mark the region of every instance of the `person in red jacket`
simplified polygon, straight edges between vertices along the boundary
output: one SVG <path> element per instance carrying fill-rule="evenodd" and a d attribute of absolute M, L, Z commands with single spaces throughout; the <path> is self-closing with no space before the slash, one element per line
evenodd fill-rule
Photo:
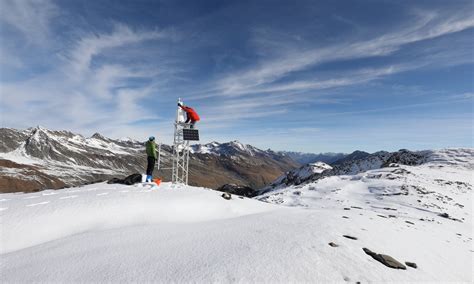
<path fill-rule="evenodd" d="M 184 123 L 190 123 L 190 128 L 194 128 L 195 123 L 200 120 L 200 118 L 199 116 L 193 108 L 187 106 L 181 105 L 183 104 L 178 103 L 178 106 L 186 112 L 187 118 L 186 122 Z"/>

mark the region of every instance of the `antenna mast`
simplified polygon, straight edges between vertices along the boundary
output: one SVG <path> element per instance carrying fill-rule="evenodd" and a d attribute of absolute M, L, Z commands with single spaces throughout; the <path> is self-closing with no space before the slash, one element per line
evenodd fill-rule
<path fill-rule="evenodd" d="M 178 106 L 176 113 L 175 128 L 174 132 L 173 155 L 172 179 L 172 183 L 177 183 L 188 184 L 189 157 L 189 152 L 190 148 L 189 146 L 190 142 L 184 139 L 183 131 L 187 126 L 184 119 L 184 113 L 182 109 Z M 179 98 L 177 103 L 182 104 L 181 98 Z"/>

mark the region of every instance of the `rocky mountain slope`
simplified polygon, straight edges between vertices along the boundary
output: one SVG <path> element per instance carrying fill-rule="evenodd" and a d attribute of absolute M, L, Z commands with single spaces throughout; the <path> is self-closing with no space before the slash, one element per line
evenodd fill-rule
<path fill-rule="evenodd" d="M 363 151 L 359 151 L 357 150 L 348 155 L 346 155 L 340 159 L 337 160 L 330 163 L 335 165 L 344 163 L 348 162 L 362 159 L 370 155 L 371 154 Z"/>
<path fill-rule="evenodd" d="M 268 186 L 259 190 L 257 195 L 277 189 L 286 187 L 290 185 L 298 185 L 315 181 L 324 178 L 332 176 L 349 175 L 354 175 L 371 170 L 402 165 L 415 166 L 430 162 L 436 161 L 442 164 L 449 162 L 456 165 L 461 165 L 474 168 L 473 164 L 474 156 L 472 149 L 447 149 L 435 151 L 417 151 L 415 152 L 404 149 L 394 152 L 381 151 L 370 154 L 365 152 L 357 151 L 330 165 L 320 162 L 313 164 L 308 164 L 294 170 L 287 172 L 275 180 Z"/>
<path fill-rule="evenodd" d="M 0 147 L 0 192 L 25 191 L 33 191 L 49 188 L 59 188 L 89 183 L 114 177 L 121 177 L 135 172 L 143 173 L 146 161 L 143 142 L 130 139 L 113 140 L 96 133 L 90 137 L 86 137 L 66 131 L 54 131 L 39 127 L 24 130 L 20 130 L 5 128 L 0 129 L 1 142 Z M 215 142 L 204 145 L 194 145 L 190 160 L 190 184 L 215 188 L 227 183 L 232 183 L 259 188 L 265 186 L 284 172 L 297 167 L 297 163 L 288 157 L 271 151 L 265 151 L 235 141 L 227 143 L 219 143 Z M 162 168 L 170 168 L 172 148 L 167 145 L 162 145 Z M 171 174 L 170 170 L 155 171 L 155 176 L 158 176 L 169 181 Z"/>

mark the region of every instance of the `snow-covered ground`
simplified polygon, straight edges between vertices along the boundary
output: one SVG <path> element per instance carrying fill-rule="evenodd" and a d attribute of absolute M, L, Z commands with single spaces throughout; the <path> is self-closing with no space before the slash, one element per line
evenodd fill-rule
<path fill-rule="evenodd" d="M 0 267 L 2 282 L 195 282 L 205 283 L 252 282 L 280 283 L 285 282 L 348 282 L 415 281 L 444 282 L 451 281 L 472 282 L 472 174 L 468 169 L 456 166 L 427 165 L 415 167 L 403 166 L 372 171 L 352 176 L 329 177 L 310 184 L 280 189 L 258 198 L 264 201 L 283 204 L 279 205 L 234 196 L 231 200 L 222 199 L 220 192 L 194 187 L 176 186 L 166 183 L 158 187 L 96 184 L 75 188 L 26 194 L 0 194 L 1 262 Z M 418 269 L 399 270 L 388 268 L 364 253 L 363 248 L 389 255 L 403 263 L 408 261 L 417 263 Z M 448 213 L 456 220 L 440 217 L 437 213 Z M 418 188 L 401 188 L 402 184 L 417 184 Z M 342 235 L 355 236 L 357 240 L 347 238 Z M 339 247 L 328 246 L 331 241 Z"/>

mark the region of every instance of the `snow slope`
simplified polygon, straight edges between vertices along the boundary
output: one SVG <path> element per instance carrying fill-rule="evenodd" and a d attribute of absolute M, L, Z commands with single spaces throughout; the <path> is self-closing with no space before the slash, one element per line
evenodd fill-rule
<path fill-rule="evenodd" d="M 369 249 L 388 254 L 396 258 L 400 257 L 414 261 L 420 266 L 419 270 L 429 271 L 431 277 L 425 280 L 445 282 L 450 281 L 473 282 L 472 213 L 472 195 L 474 180 L 474 149 L 447 149 L 430 152 L 424 164 L 413 166 L 394 164 L 390 167 L 371 170 L 353 175 L 327 176 L 312 182 L 276 189 L 256 198 L 270 203 L 335 213 L 342 209 L 352 234 L 360 239 Z M 444 275 L 437 273 L 443 271 Z"/>
<path fill-rule="evenodd" d="M 308 196 L 315 190 L 301 188 L 301 201 L 312 205 L 291 207 L 275 205 L 252 199 L 234 197 L 228 201 L 220 197 L 221 193 L 201 188 L 178 186 L 165 183 L 158 187 L 96 184 L 75 188 L 26 194 L 0 194 L 1 238 L 1 261 L 0 268 L 2 280 L 8 282 L 195 282 L 203 283 L 252 282 L 279 283 L 291 282 L 422 281 L 472 281 L 471 216 L 462 214 L 471 206 L 470 194 L 459 191 L 466 209 L 450 212 L 456 217 L 466 219 L 463 223 L 435 216 L 426 210 L 401 210 L 409 207 L 394 199 L 377 199 L 377 193 L 364 190 L 362 177 L 354 184 L 340 180 L 328 180 L 320 196 Z M 397 270 L 385 267 L 364 253 L 363 247 L 392 256 L 401 261 L 415 261 L 419 269 Z M 465 172 L 447 172 L 441 177 L 447 180 L 465 178 Z M 340 189 L 342 202 L 323 196 L 332 190 Z M 397 214 L 398 218 L 381 218 L 379 214 Z M 384 211 L 377 207 L 395 207 L 398 211 Z M 350 205 L 359 205 L 362 209 L 343 210 Z M 431 222 L 418 222 L 420 216 L 434 220 Z M 356 236 L 358 240 L 344 239 L 343 234 Z M 330 247 L 328 242 L 335 242 L 340 247 Z M 416 225 L 407 224 L 403 221 L 413 221 Z M 292 187 L 287 190 L 294 196 Z"/>

